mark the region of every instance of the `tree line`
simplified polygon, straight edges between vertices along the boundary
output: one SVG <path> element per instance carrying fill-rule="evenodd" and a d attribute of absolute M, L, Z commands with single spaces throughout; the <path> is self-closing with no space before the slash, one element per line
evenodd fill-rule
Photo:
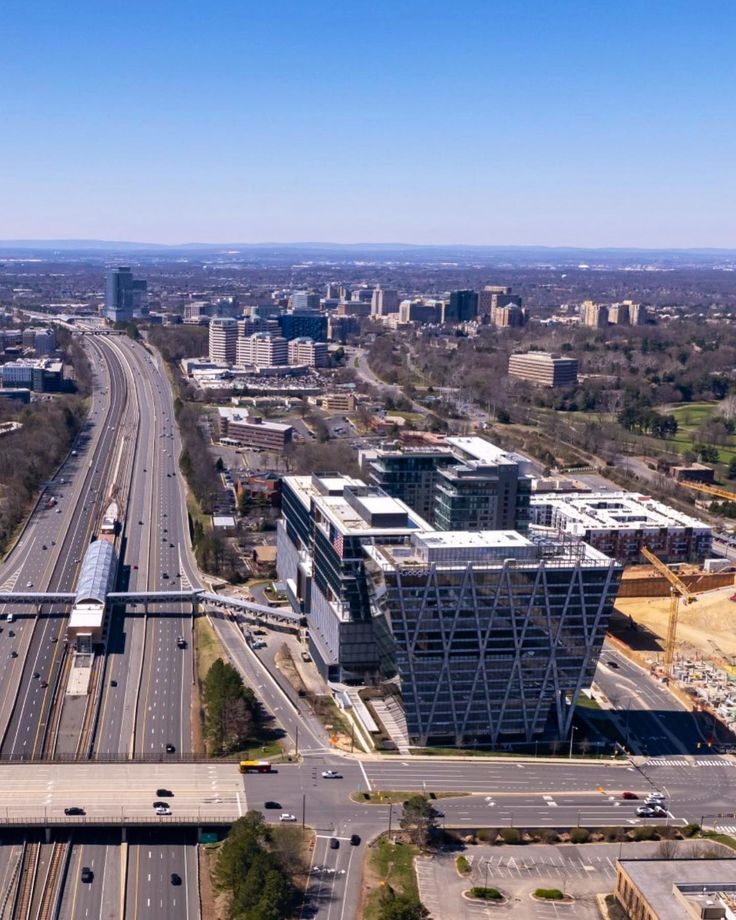
<path fill-rule="evenodd" d="M 258 701 L 253 691 L 245 686 L 237 670 L 230 664 L 218 658 L 210 667 L 204 681 L 203 694 L 203 701 L 205 705 L 205 731 L 210 753 L 217 755 L 229 754 L 243 749 L 252 740 L 260 720 L 260 709 Z"/>
<path fill-rule="evenodd" d="M 73 396 L 66 396 L 43 402 L 35 402 L 18 409 L 6 400 L 0 407 L 0 421 L 19 421 L 23 427 L 0 437 L 0 553 L 7 548 L 13 533 L 30 510 L 41 486 L 49 478 L 68 453 L 84 422 L 85 410 L 82 400 Z"/>
<path fill-rule="evenodd" d="M 213 874 L 216 887 L 228 898 L 227 917 L 231 920 L 283 920 L 293 914 L 299 894 L 292 878 L 302 868 L 298 853 L 294 854 L 294 844 L 302 839 L 300 830 L 292 828 L 270 829 L 260 812 L 250 811 L 234 823 L 219 852 Z"/>

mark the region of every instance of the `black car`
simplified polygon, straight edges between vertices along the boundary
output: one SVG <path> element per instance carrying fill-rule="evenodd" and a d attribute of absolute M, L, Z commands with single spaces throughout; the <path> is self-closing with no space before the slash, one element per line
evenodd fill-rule
<path fill-rule="evenodd" d="M 82 807 L 74 806 L 64 808 L 64 814 L 68 816 L 72 815 L 84 815 L 85 811 Z"/>
<path fill-rule="evenodd" d="M 332 849 L 338 849 L 340 844 L 338 839 L 333 837 L 331 837 L 329 843 L 329 847 Z"/>
<path fill-rule="evenodd" d="M 153 806 L 151 807 L 158 808 L 168 808 L 169 806 L 167 802 L 163 801 L 158 801 L 158 800 L 153 802 Z"/>
<path fill-rule="evenodd" d="M 275 801 L 269 800 L 264 803 L 264 809 L 281 809 L 281 804 Z"/>
<path fill-rule="evenodd" d="M 92 883 L 94 876 L 94 874 L 91 868 L 86 866 L 82 868 L 80 877 L 82 883 Z"/>
<path fill-rule="evenodd" d="M 173 797 L 173 792 L 168 789 L 164 788 L 160 788 L 156 790 L 156 796 L 161 798 L 168 797 Z"/>
<path fill-rule="evenodd" d="M 609 660 L 607 663 L 610 669 L 617 669 L 619 668 L 619 664 L 614 660 Z"/>
<path fill-rule="evenodd" d="M 167 743 L 165 747 L 167 753 L 173 753 L 177 750 L 176 749 L 174 745 L 170 743 Z"/>
<path fill-rule="evenodd" d="M 171 884 L 175 886 L 181 886 L 182 880 L 179 874 L 175 873 L 171 873 Z"/>
<path fill-rule="evenodd" d="M 357 834 L 352 834 L 350 838 L 350 844 L 354 846 L 360 845 L 361 841 L 361 837 Z"/>

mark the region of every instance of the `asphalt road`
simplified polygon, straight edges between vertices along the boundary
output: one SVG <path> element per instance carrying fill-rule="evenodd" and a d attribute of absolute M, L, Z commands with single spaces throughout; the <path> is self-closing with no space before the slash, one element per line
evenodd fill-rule
<path fill-rule="evenodd" d="M 692 713 L 669 692 L 667 686 L 653 679 L 648 672 L 633 663 L 607 643 L 604 647 L 595 675 L 595 683 L 603 691 L 618 713 L 617 720 L 620 731 L 634 753 L 660 756 L 705 753 L 703 716 Z"/>
<path fill-rule="evenodd" d="M 105 351 L 107 370 L 102 370 L 103 352 L 96 343 L 89 350 L 98 356 L 93 363 L 107 403 L 92 402 L 95 415 L 90 418 L 91 432 L 83 432 L 90 442 L 88 447 L 78 446 L 76 456 L 69 458 L 57 478 L 66 480 L 53 491 L 59 502 L 53 509 L 44 509 L 32 530 L 27 529 L 8 563 L 11 569 L 16 565 L 15 557 L 24 560 L 20 570 L 13 571 L 17 586 L 33 585 L 40 590 L 73 591 L 80 563 L 107 500 L 106 484 L 115 455 L 115 431 L 126 411 L 126 392 L 121 365 Z M 18 624 L 5 623 L 3 637 L 8 656 L 18 642 L 27 654 L 9 660 L 14 664 L 0 676 L 4 715 L 12 710 L 3 733 L 2 756 L 28 756 L 41 753 L 55 689 L 65 651 L 62 637 L 66 622 L 64 617 L 46 616 L 35 617 L 27 613 L 18 613 Z M 66 508 L 66 513 L 56 514 L 57 508 Z"/>

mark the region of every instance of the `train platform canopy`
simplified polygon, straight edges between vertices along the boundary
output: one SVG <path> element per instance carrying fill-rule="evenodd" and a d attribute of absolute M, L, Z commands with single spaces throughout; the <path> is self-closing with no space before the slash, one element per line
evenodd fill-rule
<path fill-rule="evenodd" d="M 100 641 L 103 633 L 107 596 L 114 586 L 116 578 L 117 559 L 112 543 L 101 539 L 90 544 L 83 559 L 77 585 L 76 598 L 70 617 L 68 628 L 68 636 L 78 640 L 84 638 L 86 643 Z"/>
<path fill-rule="evenodd" d="M 83 559 L 77 585 L 75 607 L 92 603 L 100 604 L 104 607 L 107 595 L 113 589 L 116 576 L 117 559 L 113 545 L 105 540 L 97 540 L 89 545 Z"/>

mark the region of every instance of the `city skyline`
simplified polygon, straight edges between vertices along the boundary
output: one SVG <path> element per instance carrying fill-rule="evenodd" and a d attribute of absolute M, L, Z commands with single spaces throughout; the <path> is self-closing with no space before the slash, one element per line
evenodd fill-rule
<path fill-rule="evenodd" d="M 726 3 L 711 4 L 706 18 L 692 3 L 633 3 L 596 7 L 571 0 L 560 5 L 464 2 L 451 11 L 440 3 L 352 4 L 347 9 L 324 0 L 307 8 L 288 2 L 277 13 L 264 6 L 191 2 L 184 13 L 133 1 L 122 16 L 81 1 L 72 11 L 46 1 L 28 8 L 12 3 L 4 16 L 0 73 L 12 90 L 0 102 L 5 131 L 0 163 L 3 205 L 0 238 L 146 239 L 163 243 L 321 240 L 434 244 L 665 248 L 727 248 L 733 244 L 734 187 L 729 177 L 736 142 L 730 94 L 734 67 L 729 51 L 736 15 Z"/>

